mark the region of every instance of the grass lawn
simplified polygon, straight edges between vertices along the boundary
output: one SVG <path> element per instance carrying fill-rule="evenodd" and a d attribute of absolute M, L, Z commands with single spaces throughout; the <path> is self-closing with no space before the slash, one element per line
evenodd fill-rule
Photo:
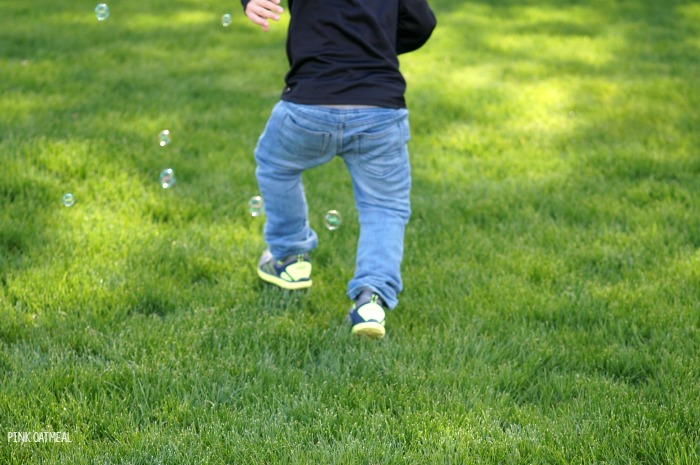
<path fill-rule="evenodd" d="M 387 318 L 387 337 L 381 342 L 353 339 L 343 321 L 349 305 L 344 286 L 352 275 L 358 228 L 348 176 L 340 160 L 305 174 L 311 221 L 320 235 L 320 247 L 314 253 L 314 288 L 294 294 L 261 283 L 253 270 L 261 251 L 263 219 L 249 216 L 246 201 L 257 193 L 252 150 L 283 85 L 286 17 L 267 34 L 247 23 L 237 2 L 182 0 L 110 3 L 110 18 L 97 22 L 91 3 L 64 0 L 0 1 L 0 464 L 135 464 L 700 464 L 700 3 L 680 0 L 432 0 L 439 26 L 424 49 L 401 57 L 412 124 L 413 215 L 407 231 L 402 302 Z M 335 232 L 323 228 L 323 214 L 331 208 L 341 211 L 345 223 Z M 34 432 L 67 432 L 70 442 L 35 441 Z M 170 190 L 159 186 L 159 172 L 173 168 L 178 181 Z M 171 144 L 158 146 L 158 132 L 171 131 Z M 223 28 L 220 17 L 231 12 L 234 24 Z M 74 195 L 73 207 L 61 204 L 65 193 Z"/>

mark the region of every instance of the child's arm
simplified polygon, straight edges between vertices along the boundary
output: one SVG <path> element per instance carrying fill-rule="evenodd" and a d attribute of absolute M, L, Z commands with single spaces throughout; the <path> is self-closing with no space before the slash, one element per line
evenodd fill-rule
<path fill-rule="evenodd" d="M 254 23 L 260 26 L 264 32 L 269 30 L 269 25 L 268 18 L 277 22 L 280 18 L 279 14 L 283 13 L 283 8 L 279 6 L 280 0 L 241 0 L 246 16 Z"/>
<path fill-rule="evenodd" d="M 397 54 L 407 53 L 415 50 L 421 47 L 429 38 L 436 25 L 436 20 L 434 15 L 428 4 L 425 0 L 399 0 L 399 11 L 397 37 Z"/>

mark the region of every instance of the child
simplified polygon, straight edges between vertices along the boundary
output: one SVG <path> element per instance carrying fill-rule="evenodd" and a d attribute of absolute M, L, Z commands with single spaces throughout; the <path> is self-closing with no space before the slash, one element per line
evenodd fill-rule
<path fill-rule="evenodd" d="M 353 334 L 382 339 L 385 334 L 385 309 L 394 309 L 402 286 L 400 267 L 403 255 L 404 231 L 410 215 L 410 168 L 407 145 L 410 135 L 404 95 L 406 84 L 399 70 L 398 55 L 418 49 L 427 41 L 437 22 L 426 0 L 287 0 L 291 14 L 286 47 L 290 68 L 285 78 L 286 85 L 255 148 L 256 175 L 266 211 L 264 235 L 268 248 L 261 256 L 258 267 L 259 278 L 286 289 L 299 289 L 311 286 L 311 263 L 307 254 L 317 246 L 317 234 L 309 227 L 307 206 L 301 176 L 302 172 L 341 156 L 351 176 L 360 227 L 355 273 L 348 285 L 347 294 L 354 302 L 349 314 Z M 247 17 L 265 31 L 269 30 L 269 20 L 277 21 L 283 12 L 278 0 L 241 0 Z"/>

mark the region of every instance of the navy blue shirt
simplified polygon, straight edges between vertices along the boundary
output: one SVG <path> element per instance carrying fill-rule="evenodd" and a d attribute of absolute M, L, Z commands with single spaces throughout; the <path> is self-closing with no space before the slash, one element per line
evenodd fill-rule
<path fill-rule="evenodd" d="M 285 79 L 286 85 L 281 98 L 290 102 L 312 105 L 369 105 L 392 108 L 404 108 L 406 83 L 399 69 L 398 55 L 418 49 L 427 41 L 436 25 L 436 20 L 426 0 L 288 0 L 290 19 L 286 49 L 290 67 Z M 250 0 L 241 0 L 244 8 Z"/>

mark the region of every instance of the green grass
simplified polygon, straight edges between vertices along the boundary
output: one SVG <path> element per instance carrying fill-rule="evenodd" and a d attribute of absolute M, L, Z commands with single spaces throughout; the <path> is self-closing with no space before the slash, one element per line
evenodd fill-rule
<path fill-rule="evenodd" d="M 439 26 L 426 48 L 402 58 L 412 123 L 413 217 L 407 229 L 403 292 L 398 309 L 388 315 L 388 336 L 381 342 L 352 339 L 342 321 L 349 305 L 344 286 L 352 274 L 358 228 L 348 176 L 339 160 L 305 175 L 312 222 L 319 232 L 313 290 L 293 294 L 261 284 L 253 270 L 262 247 L 262 219 L 247 216 L 247 199 L 257 194 L 252 150 L 281 88 L 286 67 L 284 22 L 265 35 L 246 22 L 237 3 L 187 0 L 110 3 L 111 17 L 98 23 L 88 2 L 0 1 L 0 463 L 147 464 L 220 463 L 505 464 L 683 464 L 700 463 L 700 148 L 700 4 L 691 1 L 433 0 Z M 13 432 L 64 431 L 72 443 L 12 443 L 5 436 Z M 332 232 L 321 227 L 323 214 L 332 207 L 344 213 L 344 227 Z M 166 191 L 158 185 L 158 173 L 167 166 L 175 169 L 178 184 Z M 158 147 L 158 131 L 170 128 L 172 144 Z M 223 29 L 218 18 L 233 12 L 234 25 Z M 73 192 L 76 204 L 65 209 L 60 197 Z"/>

